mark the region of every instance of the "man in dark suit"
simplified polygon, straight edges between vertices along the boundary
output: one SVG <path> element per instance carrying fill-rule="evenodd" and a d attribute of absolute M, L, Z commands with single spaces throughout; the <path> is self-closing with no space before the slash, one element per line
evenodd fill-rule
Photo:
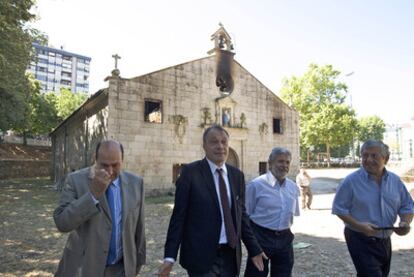
<path fill-rule="evenodd" d="M 144 192 L 142 179 L 134 174 L 122 170 L 123 152 L 122 146 L 118 141 L 108 140 L 98 144 L 96 148 L 96 161 L 95 165 L 69 174 L 57 208 L 54 212 L 55 224 L 60 232 L 70 232 L 64 252 L 55 276 L 70 277 L 87 277 L 91 276 L 102 277 L 111 277 L 119 276 L 134 277 L 138 274 L 141 267 L 145 262 Z"/>
<path fill-rule="evenodd" d="M 206 158 L 184 166 L 176 185 L 175 204 L 169 225 L 165 247 L 164 261 L 159 270 L 159 277 L 169 276 L 180 247 L 180 264 L 187 270 L 190 277 L 205 277 L 209 276 L 232 277 L 239 275 L 241 261 L 241 239 L 259 270 L 263 270 L 263 258 L 266 258 L 260 246 L 257 242 L 250 228 L 249 221 L 245 211 L 245 185 L 243 172 L 225 163 L 229 148 L 228 144 L 229 138 L 227 131 L 218 125 L 214 125 L 205 130 L 203 137 L 203 147 L 205 151 Z"/>

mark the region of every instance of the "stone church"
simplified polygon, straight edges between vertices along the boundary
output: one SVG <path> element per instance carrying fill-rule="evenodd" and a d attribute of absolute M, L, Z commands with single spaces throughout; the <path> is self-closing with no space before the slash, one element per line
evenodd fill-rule
<path fill-rule="evenodd" d="M 67 173 L 90 165 L 93 161 L 94 150 L 98 141 L 106 137 L 121 141 L 125 149 L 124 168 L 144 177 L 147 192 L 151 194 L 173 189 L 182 165 L 204 157 L 202 142 L 203 130 L 214 123 L 224 126 L 230 135 L 229 143 L 230 147 L 228 162 L 242 170 L 248 181 L 267 170 L 267 158 L 272 148 L 276 146 L 287 147 L 292 153 L 291 178 L 298 172 L 299 162 L 299 113 L 286 104 L 234 59 L 234 51 L 230 36 L 222 25 L 211 37 L 215 47 L 208 52 L 209 56 L 170 67 L 130 79 L 122 78 L 116 64 L 119 57 L 115 56 L 115 68 L 107 79 L 108 86 L 93 95 L 51 133 L 53 149 L 52 172 L 55 183 L 60 184 Z"/>

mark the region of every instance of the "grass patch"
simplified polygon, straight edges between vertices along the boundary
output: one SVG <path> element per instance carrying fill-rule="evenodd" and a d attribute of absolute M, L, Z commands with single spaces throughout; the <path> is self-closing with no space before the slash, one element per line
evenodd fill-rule
<path fill-rule="evenodd" d="M 162 195 L 164 196 L 154 196 L 146 197 L 145 202 L 147 204 L 167 204 L 171 203 L 171 205 L 174 201 L 174 196 L 166 195 Z"/>

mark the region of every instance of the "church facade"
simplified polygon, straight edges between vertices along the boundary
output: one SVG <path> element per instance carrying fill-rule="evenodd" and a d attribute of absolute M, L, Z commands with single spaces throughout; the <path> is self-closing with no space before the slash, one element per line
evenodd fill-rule
<path fill-rule="evenodd" d="M 240 64 L 232 58 L 234 54 L 229 46 L 230 38 L 222 26 L 212 37 L 215 42 L 215 48 L 211 51 L 212 55 L 130 79 L 121 78 L 116 68 L 108 79 L 108 87 L 97 92 L 52 132 L 53 158 L 53 179 L 59 183 L 68 172 L 90 165 L 93 161 L 94 148 L 99 140 L 106 138 L 119 140 L 124 145 L 124 168 L 143 176 L 147 192 L 167 191 L 173 189 L 182 165 L 204 157 L 202 142 L 203 131 L 214 123 L 222 125 L 230 135 L 230 150 L 228 162 L 245 172 L 246 182 L 266 171 L 268 155 L 273 147 L 280 146 L 288 148 L 292 152 L 291 177 L 297 173 L 299 166 L 299 115 L 258 80 Z M 229 54 L 230 59 L 220 68 L 224 54 Z M 217 71 L 223 71 L 224 79 L 219 76 Z"/>

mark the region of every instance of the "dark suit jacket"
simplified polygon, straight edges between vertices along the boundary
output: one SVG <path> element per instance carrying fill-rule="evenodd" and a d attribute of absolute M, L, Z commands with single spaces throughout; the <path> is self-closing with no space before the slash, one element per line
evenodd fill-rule
<path fill-rule="evenodd" d="M 89 178 L 90 168 L 85 168 L 68 175 L 58 206 L 54 212 L 54 218 L 57 228 L 62 232 L 70 232 L 64 251 L 55 276 L 69 277 L 80 276 L 86 277 L 93 276 L 99 277 L 104 275 L 111 234 L 111 215 L 105 194 L 99 198 L 99 204 L 95 205 L 89 192 Z M 142 178 L 123 170 L 120 175 L 122 196 L 122 239 L 125 276 L 130 277 L 136 277 L 141 266 L 145 263 L 146 250 L 145 245 L 144 208 L 144 191 Z"/>
<path fill-rule="evenodd" d="M 203 159 L 184 166 L 176 185 L 175 204 L 170 221 L 165 247 L 165 257 L 177 258 L 178 249 L 180 248 L 180 263 L 185 269 L 195 272 L 206 272 L 210 270 L 216 256 L 222 222 L 218 197 L 215 189 L 214 180 L 207 160 Z M 245 211 L 245 185 L 244 176 L 242 172 L 234 167 L 226 164 L 228 171 L 228 177 L 231 189 L 232 203 L 232 213 L 235 220 L 235 226 L 239 242 L 236 248 L 237 264 L 238 271 L 240 269 L 241 259 L 241 246 L 240 239 L 242 239 L 248 250 L 250 255 L 254 256 L 259 254 L 262 251 L 253 234 L 250 228 L 248 216 Z"/>

